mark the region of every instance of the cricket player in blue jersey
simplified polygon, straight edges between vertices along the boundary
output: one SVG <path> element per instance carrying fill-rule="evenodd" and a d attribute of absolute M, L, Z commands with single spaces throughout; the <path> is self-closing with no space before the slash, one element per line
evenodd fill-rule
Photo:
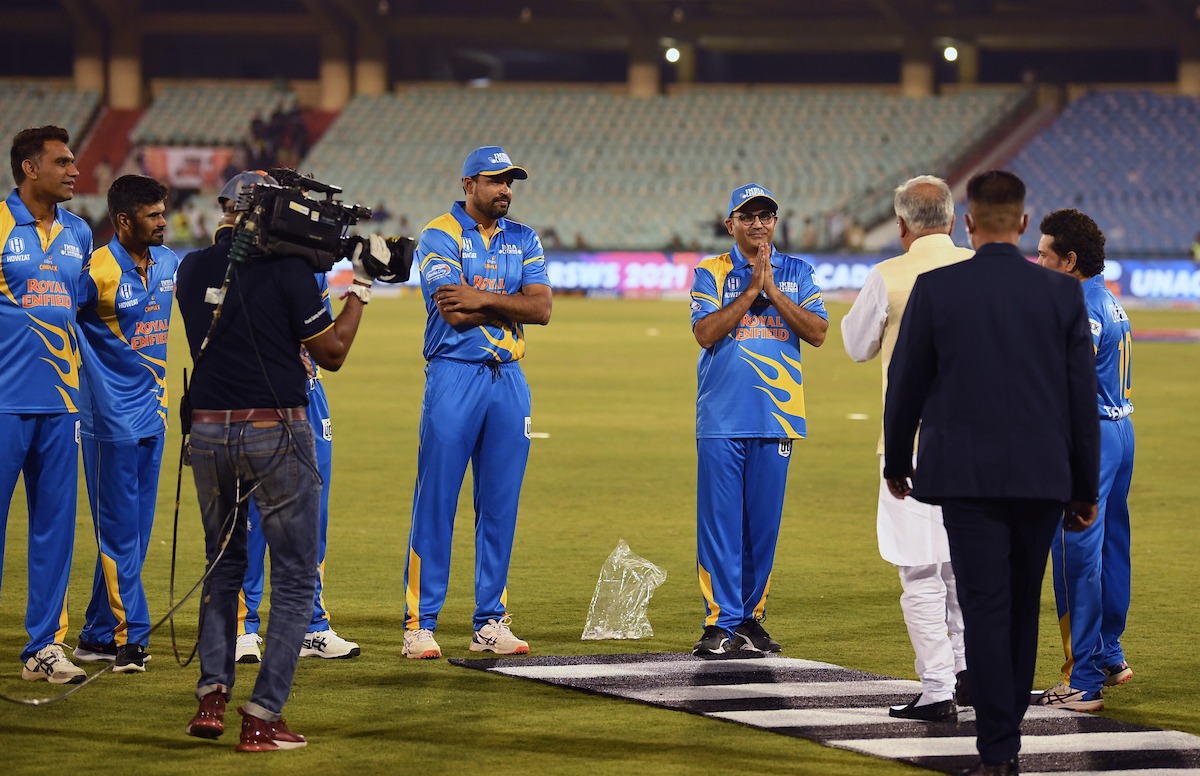
<path fill-rule="evenodd" d="M 24 475 L 29 527 L 28 595 L 25 624 L 29 640 L 21 654 L 23 679 L 62 684 L 83 682 L 86 674 L 67 657 L 62 643 L 68 630 L 67 591 L 74 542 L 77 489 L 79 429 L 79 375 L 75 319 L 81 270 L 92 253 L 92 231 L 86 222 L 58 205 L 72 199 L 79 170 L 69 146 L 69 133 L 60 127 L 44 126 L 23 130 L 14 137 L 9 156 L 16 187 L 0 205 L 0 440 L 0 566 L 10 504 L 19 475 Z"/>
<path fill-rule="evenodd" d="M 302 644 L 299 656 L 332 659 L 347 659 L 359 656 L 362 650 L 357 643 L 344 639 L 332 629 L 323 594 L 332 470 L 332 427 L 329 406 L 319 369 L 303 346 L 299 352 L 308 376 L 307 417 L 313 429 L 317 465 L 321 477 L 320 512 L 320 530 L 318 544 L 318 565 L 311 623 Z M 259 612 L 264 586 L 267 543 L 260 527 L 261 514 L 252 498 L 248 508 L 247 567 L 239 600 L 236 662 L 247 664 L 259 663 L 261 659 L 261 620 Z M 326 308 L 332 316 L 327 276 L 323 273 L 315 275 Z"/>
<path fill-rule="evenodd" d="M 810 263 L 777 251 L 772 244 L 779 206 L 770 191 L 753 182 L 735 189 L 730 196 L 725 224 L 735 243 L 729 253 L 702 260 L 696 268 L 691 293 L 691 319 L 694 336 L 702 348 L 698 363 L 697 426 L 698 479 L 697 488 L 697 568 L 701 592 L 707 609 L 703 633 L 693 649 L 695 656 L 709 658 L 744 649 L 761 652 L 780 652 L 780 646 L 762 627 L 781 517 L 793 440 L 806 437 L 800 340 L 819 348 L 826 336 L 828 317 Z"/>
<path fill-rule="evenodd" d="M 531 228 L 507 218 L 515 181 L 529 177 L 499 146 L 484 146 L 467 155 L 462 172 L 464 199 L 423 228 L 416 251 L 427 312 L 423 354 L 428 362 L 419 431 L 418 470 L 405 576 L 406 620 L 403 653 L 411 659 L 439 658 L 442 650 L 433 636 L 448 584 L 452 533 L 458 498 L 468 461 L 473 465 L 476 545 L 475 608 L 470 650 L 510 654 L 529 653 L 529 644 L 513 635 L 507 610 L 507 578 L 515 530 L 519 497 L 530 446 L 531 396 L 519 361 L 525 354 L 524 324 L 548 324 L 553 300 L 540 239 Z"/>
<path fill-rule="evenodd" d="M 140 175 L 124 175 L 113 182 L 107 194 L 108 210 L 116 233 L 107 245 L 95 251 L 83 271 L 78 321 L 82 339 L 81 397 L 82 447 L 85 477 L 98 549 L 92 595 L 74 657 L 85 662 L 114 661 L 114 672 L 144 672 L 150 629 L 150 615 L 141 577 L 153 526 L 165 437 L 168 402 L 166 383 L 167 342 L 178 256 L 163 244 L 167 189 L 156 180 Z"/>
<path fill-rule="evenodd" d="M 1053 582 L 1066 660 L 1061 683 L 1043 693 L 1039 700 L 1042 705 L 1085 711 L 1098 711 L 1104 708 L 1103 688 L 1119 685 L 1133 677 L 1120 644 L 1130 603 L 1131 569 L 1129 494 L 1134 462 L 1135 439 L 1131 418 L 1131 327 L 1124 309 L 1104 284 L 1105 237 L 1094 221 L 1074 208 L 1054 211 L 1041 221 L 1038 263 L 1081 280 L 1095 350 L 1101 447 L 1098 514 L 1094 524 L 1080 532 L 1057 531 L 1051 549 Z"/>

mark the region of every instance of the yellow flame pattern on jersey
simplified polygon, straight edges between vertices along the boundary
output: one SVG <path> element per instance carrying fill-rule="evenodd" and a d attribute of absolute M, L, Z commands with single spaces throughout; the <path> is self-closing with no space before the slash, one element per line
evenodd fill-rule
<path fill-rule="evenodd" d="M 33 326 L 29 327 L 43 342 L 52 358 L 43 357 L 41 360 L 48 364 L 58 372 L 60 378 L 67 387 L 78 390 L 79 382 L 77 359 L 77 345 L 75 341 L 73 329 L 64 329 L 45 322 L 28 313 L 28 317 L 43 330 Z M 71 400 L 70 395 L 62 386 L 55 386 L 63 399 L 67 412 L 78 412 L 77 408 Z M 58 344 L 53 344 L 47 333 L 53 337 Z"/>
<path fill-rule="evenodd" d="M 138 351 L 139 356 L 146 362 L 141 365 L 150 371 L 159 389 L 158 393 L 160 406 L 156 413 L 162 420 L 164 425 L 168 425 L 168 392 L 166 380 L 166 367 L 167 363 L 165 359 L 156 359 Z"/>
<path fill-rule="evenodd" d="M 805 419 L 805 406 L 802 383 L 802 370 L 800 362 L 781 353 L 781 359 L 795 369 L 795 374 L 782 363 L 771 358 L 742 348 L 744 361 L 752 367 L 767 385 L 754 386 L 767 394 L 783 414 L 771 413 L 781 426 L 788 438 L 798 438 L 802 435 L 795 431 L 787 416 L 800 419 Z M 770 376 L 754 362 L 759 362 L 774 371 L 774 376 Z"/>
<path fill-rule="evenodd" d="M 494 337 L 484 325 L 479 327 L 488 341 L 494 345 L 495 349 L 480 346 L 498 361 L 503 362 L 517 361 L 525 355 L 525 343 L 521 326 L 498 320 L 490 324 L 501 328 L 502 334 L 500 338 Z M 496 349 L 504 351 L 511 355 L 508 359 L 502 358 Z"/>

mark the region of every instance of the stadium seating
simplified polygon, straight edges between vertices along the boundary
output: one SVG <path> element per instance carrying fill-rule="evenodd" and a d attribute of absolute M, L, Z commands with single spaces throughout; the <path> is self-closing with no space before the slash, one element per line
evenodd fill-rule
<path fill-rule="evenodd" d="M 249 138 L 251 123 L 256 115 L 266 117 L 278 107 L 289 105 L 296 99 L 291 92 L 267 85 L 240 85 L 224 83 L 218 85 L 195 84 L 166 87 L 158 94 L 131 133 L 131 142 L 135 145 L 239 145 Z"/>
<path fill-rule="evenodd" d="M 918 171 L 944 174 L 987 132 L 1010 117 L 1025 97 L 1020 89 L 971 89 L 949 96 L 912 99 L 870 89 L 699 88 L 644 100 L 598 89 L 485 89 L 421 86 L 392 95 L 355 98 L 303 162 L 306 169 L 346 189 L 346 198 L 370 206 L 384 201 L 393 215 L 378 228 L 394 234 L 404 213 L 416 231 L 460 196 L 459 177 L 463 156 L 478 145 L 502 145 L 532 176 L 516 190 L 512 215 L 542 230 L 552 225 L 566 247 L 574 247 L 577 234 L 589 247 L 661 251 L 678 235 L 684 243 L 710 251 L 728 246 L 728 238 L 713 237 L 712 223 L 723 214 L 729 190 L 752 180 L 773 189 L 784 213 L 790 211 L 793 240 L 806 216 L 823 221 L 831 212 L 855 207 L 874 192 L 885 192 Z"/>
<path fill-rule="evenodd" d="M 1027 182 L 1031 226 L 1021 247 L 1035 251 L 1040 218 L 1056 208 L 1074 207 L 1093 217 L 1106 235 L 1108 253 L 1183 254 L 1200 226 L 1200 99 L 1138 91 L 1095 91 L 1070 103 L 1051 126 L 1040 132 L 1012 161 L 1010 167 Z"/>
<path fill-rule="evenodd" d="M 100 105 L 100 93 L 93 90 L 60 89 L 34 83 L 10 82 L 0 82 L 0 132 L 7 145 L 11 144 L 12 137 L 21 130 L 30 127 L 51 124 L 64 127 L 72 137 L 72 146 L 77 146 L 82 140 L 88 125 Z"/>

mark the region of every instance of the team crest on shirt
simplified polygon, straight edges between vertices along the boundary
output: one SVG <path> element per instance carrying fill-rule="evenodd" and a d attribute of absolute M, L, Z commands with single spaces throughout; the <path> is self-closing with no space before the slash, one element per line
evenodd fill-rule
<path fill-rule="evenodd" d="M 60 251 L 62 255 L 70 258 L 79 259 L 83 258 L 82 253 L 78 246 L 70 243 L 65 243 L 60 246 Z"/>
<path fill-rule="evenodd" d="M 174 284 L 172 279 L 168 278 L 160 281 L 159 287 L 158 291 L 165 293 L 171 293 L 174 289 Z"/>
<path fill-rule="evenodd" d="M 331 419 L 327 418 L 322 418 L 322 438 L 326 441 L 332 441 L 332 436 Z"/>
<path fill-rule="evenodd" d="M 792 451 L 792 439 L 783 439 L 779 441 L 778 453 L 781 458 L 789 458 Z"/>
<path fill-rule="evenodd" d="M 779 290 L 784 293 L 797 293 L 799 289 L 798 283 L 795 281 L 782 281 L 777 283 Z"/>

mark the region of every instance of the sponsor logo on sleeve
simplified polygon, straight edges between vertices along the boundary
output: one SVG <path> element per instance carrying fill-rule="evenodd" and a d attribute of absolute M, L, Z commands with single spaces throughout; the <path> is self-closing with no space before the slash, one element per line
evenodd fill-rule
<path fill-rule="evenodd" d="M 429 282 L 439 280 L 450 275 L 451 269 L 447 264 L 438 264 L 429 269 L 426 275 L 426 280 Z"/>
<path fill-rule="evenodd" d="M 1093 319 L 1089 318 L 1090 329 L 1093 336 L 1100 336 L 1102 329 L 1102 325 L 1100 321 Z"/>

